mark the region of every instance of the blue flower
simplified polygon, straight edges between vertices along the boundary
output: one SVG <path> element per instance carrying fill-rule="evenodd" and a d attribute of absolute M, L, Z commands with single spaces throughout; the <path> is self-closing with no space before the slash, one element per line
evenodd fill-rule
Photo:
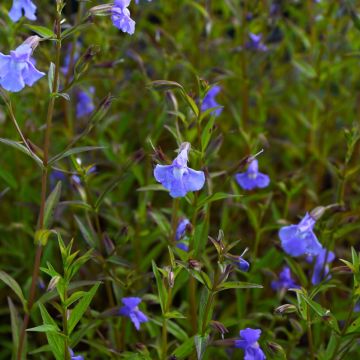
<path fill-rule="evenodd" d="M 140 328 L 140 324 L 149 321 L 147 317 L 144 313 L 139 310 L 138 305 L 140 304 L 141 300 L 140 298 L 136 297 L 125 297 L 127 298 L 122 298 L 122 302 L 124 305 L 120 310 L 120 315 L 124 316 L 129 317 L 132 322 L 137 330 L 141 329 Z"/>
<path fill-rule="evenodd" d="M 269 176 L 258 171 L 258 159 L 253 159 L 248 167 L 247 171 L 243 173 L 239 173 L 235 175 L 235 178 L 240 187 L 241 187 L 245 190 L 251 190 L 255 188 L 264 188 L 268 186 L 270 182 Z"/>
<path fill-rule="evenodd" d="M 183 242 L 178 242 L 180 243 L 177 243 L 176 247 L 186 252 L 190 251 L 189 250 L 189 246 Z"/>
<path fill-rule="evenodd" d="M 84 360 L 84 357 L 80 355 L 74 355 L 74 353 L 72 349 L 69 349 L 70 354 L 71 356 L 71 360 Z"/>
<path fill-rule="evenodd" d="M 9 16 L 12 21 L 17 22 L 23 15 L 23 11 L 25 16 L 25 17 L 29 19 L 30 20 L 36 20 L 36 17 L 35 12 L 37 7 L 35 5 L 31 0 L 14 0 L 13 3 L 12 7 L 9 12 Z"/>
<path fill-rule="evenodd" d="M 204 98 L 201 105 L 201 111 L 204 112 L 209 109 L 221 106 L 216 100 L 215 98 L 220 91 L 221 91 L 221 87 L 216 85 L 211 88 L 207 93 Z M 215 110 L 210 113 L 215 116 L 219 116 L 221 113 L 223 109 L 219 108 Z"/>
<path fill-rule="evenodd" d="M 67 177 L 64 172 L 57 170 L 52 170 L 49 177 L 50 189 L 54 189 L 58 181 L 65 182 L 67 179 Z"/>
<path fill-rule="evenodd" d="M 324 248 L 322 248 L 319 253 L 314 257 L 316 257 L 312 278 L 311 280 L 313 285 L 318 285 L 321 281 L 325 280 L 329 280 L 331 277 L 329 274 L 329 268 L 328 264 L 334 261 L 335 257 L 335 254 L 331 251 L 328 250 Z M 312 262 L 313 260 L 313 256 L 309 256 L 307 260 L 308 262 Z"/>
<path fill-rule="evenodd" d="M 322 249 L 322 247 L 313 231 L 316 220 L 307 213 L 298 225 L 293 225 L 282 227 L 279 232 L 279 235 L 281 242 L 282 247 L 286 253 L 292 256 L 309 255 L 315 255 L 319 254 Z"/>
<path fill-rule="evenodd" d="M 277 281 L 272 281 L 271 284 L 272 289 L 277 290 L 286 290 L 292 288 L 299 288 L 299 284 L 298 286 L 292 277 L 290 269 L 288 266 L 284 266 L 282 270 L 279 275 L 279 280 Z"/>
<path fill-rule="evenodd" d="M 242 271 L 247 272 L 249 270 L 250 264 L 240 256 L 239 255 L 238 260 L 236 263 L 237 267 Z"/>
<path fill-rule="evenodd" d="M 246 328 L 246 329 L 240 331 L 240 337 L 243 338 L 239 340 L 235 340 L 235 347 L 240 348 L 244 350 L 244 360 L 264 360 L 266 359 L 265 355 L 260 347 L 259 343 L 257 342 L 261 334 L 261 330 L 259 329 Z"/>
<path fill-rule="evenodd" d="M 174 160 L 171 165 L 157 165 L 154 170 L 154 176 L 157 181 L 161 183 L 164 187 L 170 191 L 170 196 L 174 198 L 179 197 L 184 197 L 188 192 L 200 190 L 204 185 L 205 181 L 205 176 L 203 171 L 195 171 L 187 166 L 188 158 L 188 153 L 190 149 L 190 143 L 182 143 L 179 154 Z"/>
<path fill-rule="evenodd" d="M 112 19 L 114 26 L 121 30 L 122 31 L 131 35 L 135 32 L 135 21 L 130 18 L 130 12 L 128 8 L 130 4 L 131 0 L 115 0 L 114 5 L 112 8 Z"/>
<path fill-rule="evenodd" d="M 187 228 L 190 223 L 190 222 L 188 219 L 184 218 L 183 219 L 179 221 L 176 231 L 175 238 L 178 241 L 182 239 L 186 233 Z"/>
<path fill-rule="evenodd" d="M 250 40 L 247 42 L 245 46 L 247 49 L 256 51 L 265 52 L 268 50 L 266 46 L 262 42 L 262 36 L 261 34 L 255 35 L 257 34 L 250 33 L 249 36 Z"/>
<path fill-rule="evenodd" d="M 91 113 L 95 108 L 95 106 L 93 102 L 93 96 L 95 92 L 95 88 L 91 86 L 87 91 L 80 90 L 77 95 L 77 98 L 78 102 L 76 107 L 76 111 L 77 117 L 82 117 L 87 115 Z"/>
<path fill-rule="evenodd" d="M 0 52 L 0 85 L 9 92 L 17 92 L 23 89 L 26 85 L 31 86 L 42 77 L 46 74 L 45 73 L 38 71 L 33 64 L 34 60 L 31 56 L 32 54 L 32 48 L 29 44 L 25 43 L 9 53 L 11 55 L 5 55 Z"/>
<path fill-rule="evenodd" d="M 177 243 L 176 247 L 182 250 L 187 252 L 189 249 L 187 243 L 183 242 L 179 242 L 182 238 L 184 238 L 186 234 L 189 225 L 190 226 L 191 226 L 190 222 L 188 219 L 184 218 L 179 221 L 175 234 L 175 240 L 177 241 L 180 243 Z"/>

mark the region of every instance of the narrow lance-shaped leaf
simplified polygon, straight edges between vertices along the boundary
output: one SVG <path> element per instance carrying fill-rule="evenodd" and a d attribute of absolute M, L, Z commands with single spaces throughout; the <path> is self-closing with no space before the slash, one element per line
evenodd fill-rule
<path fill-rule="evenodd" d="M 50 194 L 47 199 L 45 204 L 44 219 L 43 228 L 50 228 L 51 225 L 53 220 L 54 214 L 55 209 L 59 202 L 61 193 L 61 182 L 59 181 L 54 189 Z"/>
<path fill-rule="evenodd" d="M 68 330 L 69 334 L 71 334 L 77 324 L 81 319 L 83 315 L 88 308 L 100 284 L 101 283 L 97 283 L 86 293 L 71 312 L 70 317 L 68 323 Z"/>

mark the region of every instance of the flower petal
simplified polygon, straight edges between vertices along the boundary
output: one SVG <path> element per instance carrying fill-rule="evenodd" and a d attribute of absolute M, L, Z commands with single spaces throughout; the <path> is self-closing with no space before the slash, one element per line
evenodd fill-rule
<path fill-rule="evenodd" d="M 203 171 L 197 171 L 190 168 L 187 168 L 188 171 L 183 174 L 183 183 L 185 188 L 187 192 L 192 191 L 196 191 L 200 190 L 204 186 L 205 180 L 205 176 Z"/>

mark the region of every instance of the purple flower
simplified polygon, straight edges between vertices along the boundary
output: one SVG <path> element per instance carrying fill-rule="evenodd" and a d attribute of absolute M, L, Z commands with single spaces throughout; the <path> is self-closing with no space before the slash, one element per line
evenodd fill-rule
<path fill-rule="evenodd" d="M 261 334 L 261 330 L 259 329 L 246 328 L 246 329 L 240 331 L 240 336 L 242 339 L 235 341 L 235 347 L 240 348 L 244 350 L 244 360 L 264 360 L 266 359 L 265 355 L 260 347 L 259 343 L 257 342 Z"/>
<path fill-rule="evenodd" d="M 11 52 L 10 50 L 10 55 L 5 55 L 0 52 L 0 85 L 9 92 L 18 92 L 23 89 L 26 85 L 31 86 L 42 77 L 46 74 L 45 73 L 38 71 L 33 64 L 34 60 L 31 56 L 33 51 L 31 45 L 24 43 Z"/>
<path fill-rule="evenodd" d="M 140 324 L 149 321 L 147 317 L 144 313 L 139 310 L 138 305 L 140 304 L 141 300 L 140 298 L 136 297 L 126 297 L 121 300 L 124 305 L 120 310 L 120 315 L 124 316 L 129 317 L 132 322 L 137 330 L 141 329 L 140 328 Z"/>
<path fill-rule="evenodd" d="M 200 190 L 204 185 L 205 181 L 205 176 L 203 171 L 195 171 L 187 166 L 188 158 L 188 153 L 190 149 L 190 143 L 183 143 L 180 147 L 179 155 L 175 158 L 171 165 L 157 165 L 154 170 L 154 176 L 157 181 L 161 183 L 164 187 L 170 191 L 170 196 L 174 198 L 179 197 L 184 197 L 188 192 Z"/>
<path fill-rule="evenodd" d="M 36 17 L 35 12 L 37 7 L 35 5 L 31 0 L 14 0 L 13 3 L 11 10 L 9 11 L 9 15 L 10 19 L 14 22 L 17 22 L 23 15 L 30 20 L 36 20 Z"/>
<path fill-rule="evenodd" d="M 264 52 L 265 52 L 269 49 L 262 43 L 262 34 L 258 34 L 258 35 L 251 33 L 249 34 L 249 38 L 250 40 L 246 43 L 245 47 L 250 50 Z"/>
<path fill-rule="evenodd" d="M 78 118 L 82 117 L 91 113 L 95 108 L 95 106 L 93 102 L 93 96 L 95 92 L 95 88 L 92 86 L 86 91 L 80 90 L 77 95 L 77 98 L 78 102 L 76 108 L 76 113 Z"/>
<path fill-rule="evenodd" d="M 279 280 L 277 281 L 273 281 L 271 282 L 271 286 L 273 290 L 286 290 L 292 288 L 299 288 L 299 287 L 294 280 L 291 275 L 291 272 L 289 267 L 285 265 L 279 275 Z"/>
<path fill-rule="evenodd" d="M 235 178 L 240 187 L 241 187 L 245 190 L 251 190 L 255 188 L 264 188 L 268 186 L 270 182 L 269 176 L 258 171 L 258 160 L 254 158 L 251 162 L 246 172 L 235 174 Z"/>
<path fill-rule="evenodd" d="M 322 248 L 318 254 L 316 256 L 312 278 L 311 280 L 313 285 L 318 285 L 321 281 L 325 280 L 329 280 L 331 277 L 329 274 L 329 268 L 328 264 L 334 261 L 335 257 L 335 254 L 331 251 L 328 250 L 324 248 Z M 308 263 L 313 261 L 313 256 L 309 256 L 307 259 Z"/>
<path fill-rule="evenodd" d="M 112 8 L 112 19 L 114 26 L 121 30 L 122 31 L 131 35 L 135 32 L 135 21 L 130 18 L 130 12 L 128 8 L 130 4 L 131 0 L 115 0 L 114 5 Z"/>
<path fill-rule="evenodd" d="M 282 227 L 279 232 L 279 236 L 281 241 L 281 245 L 286 253 L 292 256 L 298 256 L 306 254 L 309 255 L 315 255 L 319 254 L 322 249 L 322 247 L 313 231 L 316 220 L 307 213 L 298 225 L 293 225 Z"/>
<path fill-rule="evenodd" d="M 221 106 L 216 100 L 215 98 L 220 91 L 221 91 L 221 87 L 217 85 L 215 85 L 208 91 L 203 100 L 201 106 L 201 111 L 204 112 L 209 109 Z M 221 113 L 223 109 L 219 108 L 215 110 L 210 113 L 215 116 L 219 116 Z"/>
<path fill-rule="evenodd" d="M 74 355 L 74 353 L 72 349 L 69 349 L 70 354 L 71 356 L 71 360 L 84 360 L 84 357 L 80 355 Z"/>

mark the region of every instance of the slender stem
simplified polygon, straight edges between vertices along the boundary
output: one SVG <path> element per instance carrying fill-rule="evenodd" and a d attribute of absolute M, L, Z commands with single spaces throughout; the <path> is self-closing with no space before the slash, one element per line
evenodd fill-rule
<path fill-rule="evenodd" d="M 44 151 L 42 176 L 41 185 L 41 200 L 38 221 L 38 229 L 42 229 L 44 225 L 44 218 L 47 188 L 48 163 L 52 123 L 55 100 L 54 94 L 51 94 L 48 107 L 46 122 L 46 127 L 43 151 Z M 26 331 L 29 322 L 30 314 L 35 299 L 36 291 L 36 287 L 38 279 L 42 253 L 42 246 L 38 245 L 36 252 L 33 270 L 32 280 L 30 289 L 26 314 L 24 316 L 21 332 L 19 338 L 19 344 L 17 356 L 17 360 L 21 360 L 23 356 L 23 349 Z M 60 14 L 57 13 L 55 22 L 56 34 L 57 38 L 56 49 L 55 72 L 53 83 L 53 89 L 56 93 L 58 87 L 61 47 L 61 35 Z"/>
<path fill-rule="evenodd" d="M 65 337 L 64 346 L 64 348 L 65 360 L 71 360 L 70 357 L 69 349 L 68 336 L 68 329 L 67 308 L 65 305 L 65 303 L 67 299 L 67 289 L 65 289 L 64 294 L 64 303 L 62 304 L 63 308 L 62 318 L 63 320 L 63 333 Z"/>
<path fill-rule="evenodd" d="M 314 350 L 313 339 L 311 323 L 310 314 L 310 308 L 308 304 L 307 309 L 307 332 L 308 342 L 310 354 L 312 360 L 315 360 Z"/>
<path fill-rule="evenodd" d="M 167 320 L 164 316 L 162 331 L 162 349 L 161 358 L 162 360 L 166 360 L 167 358 L 167 347 L 168 349 L 167 340 Z M 162 315 L 164 315 L 169 311 L 171 303 L 172 291 L 172 289 L 169 285 L 168 290 L 168 297 L 167 302 L 165 308 L 165 314 Z"/>

